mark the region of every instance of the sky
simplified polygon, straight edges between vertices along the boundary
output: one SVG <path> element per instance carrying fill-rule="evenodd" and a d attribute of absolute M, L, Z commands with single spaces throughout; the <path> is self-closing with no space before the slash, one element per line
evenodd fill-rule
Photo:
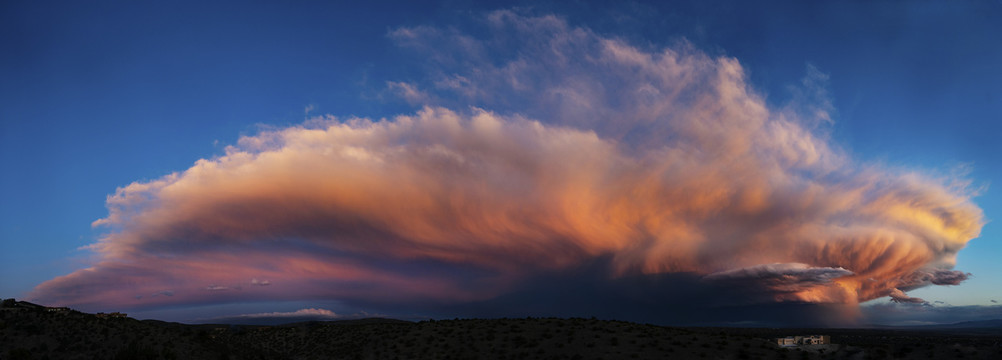
<path fill-rule="evenodd" d="M 1000 1 L 854 1 L 498 2 L 249 2 L 95 3 L 6 1 L 0 7 L 0 190 L 0 296 L 89 311 L 122 311 L 139 318 L 197 322 L 384 316 L 409 319 L 462 317 L 589 316 L 672 325 L 839 326 L 930 324 L 1002 318 L 1002 271 L 997 216 L 1002 210 L 998 135 L 1002 134 L 1002 33 Z"/>

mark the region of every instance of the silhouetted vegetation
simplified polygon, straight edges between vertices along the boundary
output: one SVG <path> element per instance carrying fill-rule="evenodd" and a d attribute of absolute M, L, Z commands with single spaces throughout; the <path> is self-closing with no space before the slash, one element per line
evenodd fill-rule
<path fill-rule="evenodd" d="M 5 306 L 0 314 L 0 355 L 2 359 L 384 359 L 440 358 L 445 359 L 770 359 L 935 359 L 946 358 L 987 359 L 1002 358 L 1002 348 L 998 336 L 979 334 L 940 333 L 917 331 L 852 329 L 682 328 L 582 318 L 466 319 L 413 322 L 387 319 L 371 319 L 325 322 L 310 322 L 275 326 L 192 325 L 126 318 L 102 318 L 74 311 L 48 311 L 44 308 Z M 829 333 L 835 345 L 814 345 L 795 348 L 780 348 L 767 339 L 789 334 Z"/>

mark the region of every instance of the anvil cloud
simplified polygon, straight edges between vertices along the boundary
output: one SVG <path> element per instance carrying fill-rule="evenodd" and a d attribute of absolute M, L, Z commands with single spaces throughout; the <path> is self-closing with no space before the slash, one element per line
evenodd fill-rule
<path fill-rule="evenodd" d="M 733 303 L 852 304 L 886 296 L 907 300 L 904 291 L 930 285 L 956 285 L 968 275 L 953 269 L 957 252 L 978 235 L 985 220 L 962 179 L 931 176 L 908 170 L 860 162 L 841 150 L 824 135 L 830 106 L 822 99 L 774 106 L 749 87 L 737 59 L 711 56 L 683 42 L 667 48 L 644 47 L 571 25 L 554 16 L 532 17 L 501 10 L 486 17 L 482 39 L 451 29 L 420 27 L 393 30 L 388 37 L 427 59 L 428 77 L 416 82 L 389 82 L 386 91 L 424 105 L 414 114 L 381 119 L 321 117 L 300 125 L 243 137 L 222 156 L 197 161 L 191 168 L 155 180 L 130 184 L 108 197 L 109 216 L 94 223 L 110 231 L 90 248 L 99 256 L 92 266 L 38 285 L 32 297 L 45 302 L 90 307 L 105 305 L 141 307 L 257 300 L 335 299 L 358 304 L 460 304 L 489 301 L 554 273 L 584 281 L 667 274 L 695 276 L 707 287 L 729 287 L 748 295 Z M 600 263 L 603 271 L 574 271 Z"/>

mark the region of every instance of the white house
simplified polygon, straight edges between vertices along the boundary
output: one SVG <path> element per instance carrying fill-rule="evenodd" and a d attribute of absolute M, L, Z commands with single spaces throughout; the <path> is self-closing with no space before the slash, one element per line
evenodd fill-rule
<path fill-rule="evenodd" d="M 806 336 L 790 336 L 782 338 L 775 338 L 774 340 L 777 345 L 787 347 L 803 345 L 831 344 L 830 336 L 826 335 L 808 335 Z"/>

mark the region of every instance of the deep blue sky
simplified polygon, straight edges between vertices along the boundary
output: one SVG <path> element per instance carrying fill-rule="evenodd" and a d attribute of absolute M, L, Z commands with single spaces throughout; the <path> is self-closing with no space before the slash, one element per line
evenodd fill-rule
<path fill-rule="evenodd" d="M 997 184 L 1002 180 L 1002 146 L 997 139 L 1002 133 L 1002 24 L 1002 1 L 889 1 L 789 2 L 697 1 L 614 4 L 581 2 L 523 3 L 491 2 L 479 5 L 448 1 L 429 4 L 422 2 L 77 2 L 5 1 L 0 6 L 0 106 L 0 240 L 0 296 L 21 298 L 37 284 L 86 266 L 91 253 L 77 248 L 93 243 L 103 230 L 90 228 L 93 221 L 107 216 L 104 199 L 118 187 L 189 168 L 196 160 L 218 156 L 241 135 L 255 134 L 262 125 L 283 127 L 300 123 L 309 115 L 383 117 L 415 111 L 413 107 L 384 93 L 386 81 L 420 80 L 421 64 L 387 38 L 388 32 L 403 26 L 460 24 L 491 9 L 528 7 L 532 13 L 555 13 L 574 25 L 655 49 L 685 39 L 704 52 L 737 58 L 748 72 L 750 83 L 773 104 L 785 104 L 810 65 L 828 76 L 827 93 L 834 107 L 832 139 L 860 160 L 944 174 L 966 167 L 973 185 L 986 188 L 975 200 L 990 221 L 960 254 L 957 269 L 975 274 L 964 285 L 916 290 L 909 295 L 956 305 L 991 305 L 991 299 L 1002 301 L 1002 248 L 997 220 L 1002 208 Z"/>

